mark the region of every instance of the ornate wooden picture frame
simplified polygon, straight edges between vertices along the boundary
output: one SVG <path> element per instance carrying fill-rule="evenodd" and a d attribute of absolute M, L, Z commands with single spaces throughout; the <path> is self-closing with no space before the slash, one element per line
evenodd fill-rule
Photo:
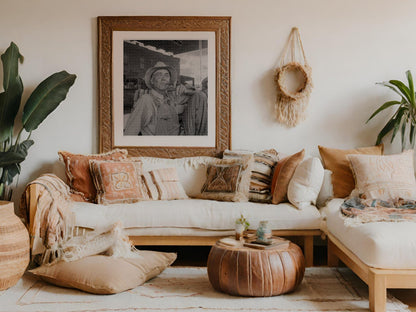
<path fill-rule="evenodd" d="M 98 96 L 99 118 L 99 152 L 106 152 L 115 148 L 126 148 L 131 156 L 152 156 L 170 158 L 201 155 L 218 156 L 223 150 L 231 148 L 230 66 L 230 31 L 231 17 L 183 16 L 98 16 Z M 152 78 L 155 72 L 166 73 L 168 78 L 162 87 Z M 163 89 L 165 99 L 154 92 L 159 87 Z M 166 118 L 161 113 L 170 111 Z"/>

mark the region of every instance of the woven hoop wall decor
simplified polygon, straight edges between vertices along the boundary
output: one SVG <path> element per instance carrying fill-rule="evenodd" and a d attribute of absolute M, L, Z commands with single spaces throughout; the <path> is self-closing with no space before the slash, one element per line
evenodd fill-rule
<path fill-rule="evenodd" d="M 291 32 L 288 40 L 282 53 L 279 66 L 275 71 L 274 79 L 276 84 L 277 92 L 276 104 L 275 107 L 277 120 L 289 127 L 294 127 L 306 118 L 306 109 L 309 101 L 309 97 L 313 87 L 311 75 L 311 69 L 307 62 L 298 30 L 295 26 Z"/>

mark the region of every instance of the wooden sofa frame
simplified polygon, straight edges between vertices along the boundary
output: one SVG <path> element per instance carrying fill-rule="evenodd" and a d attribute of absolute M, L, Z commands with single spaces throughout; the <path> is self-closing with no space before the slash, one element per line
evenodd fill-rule
<path fill-rule="evenodd" d="M 130 239 L 134 245 L 139 246 L 212 246 L 220 239 L 225 236 L 129 236 Z M 272 232 L 273 235 L 284 237 L 293 237 L 301 239 L 301 245 L 303 245 L 305 260 L 305 265 L 308 267 L 313 266 L 313 240 L 314 236 L 319 236 L 322 234 L 320 230 L 277 230 Z M 33 220 L 37 204 L 37 199 L 39 195 L 38 184 L 30 184 L 26 190 L 26 201 L 29 208 L 29 226 L 33 225 Z"/>
<path fill-rule="evenodd" d="M 369 299 L 370 311 L 375 312 L 382 312 L 386 311 L 386 304 L 387 288 L 416 288 L 416 269 L 379 269 L 369 266 L 364 263 L 352 252 L 347 248 L 335 237 L 331 234 L 327 232 L 328 242 L 328 266 L 334 267 L 339 266 L 339 259 L 356 274 L 368 285 L 369 291 Z"/>

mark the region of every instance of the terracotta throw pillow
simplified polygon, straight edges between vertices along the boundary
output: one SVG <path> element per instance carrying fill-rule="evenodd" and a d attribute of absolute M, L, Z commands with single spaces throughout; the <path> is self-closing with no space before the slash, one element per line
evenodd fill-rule
<path fill-rule="evenodd" d="M 229 159 L 220 159 L 214 162 L 216 164 L 209 165 L 207 169 L 207 177 L 204 185 L 202 188 L 200 198 L 224 201 L 233 201 L 237 202 L 248 201 L 248 196 L 250 184 L 251 168 L 253 157 L 252 155 L 245 155 L 241 157 Z"/>
<path fill-rule="evenodd" d="M 96 195 L 96 190 L 90 173 L 89 162 L 91 160 L 119 160 L 126 159 L 127 155 L 127 150 L 117 149 L 104 154 L 97 154 L 87 155 L 75 154 L 64 151 L 59 151 L 58 154 L 61 160 L 64 164 L 68 183 L 71 189 L 71 193 L 80 195 L 84 201 L 94 202 Z"/>
<path fill-rule="evenodd" d="M 272 187 L 271 191 L 272 195 L 272 204 L 278 204 L 287 201 L 287 196 L 288 186 L 291 179 L 297 167 L 304 157 L 305 151 L 303 150 L 297 153 L 279 160 L 275 168 L 273 176 Z"/>
<path fill-rule="evenodd" d="M 132 203 L 142 200 L 150 200 L 146 186 L 143 181 L 141 176 L 142 168 L 142 163 L 139 161 L 116 161 L 90 160 L 90 169 L 97 192 L 96 202 L 99 204 Z"/>
<path fill-rule="evenodd" d="M 348 155 L 352 170 L 354 174 L 356 184 L 356 188 L 351 195 L 355 197 L 359 195 L 367 199 L 394 200 L 399 198 L 416 200 L 416 182 L 414 173 L 413 154 L 413 150 L 409 150 L 400 154 L 379 156 L 369 155 Z"/>
<path fill-rule="evenodd" d="M 158 169 L 147 172 L 142 175 L 144 181 L 148 191 L 150 198 L 154 200 L 168 200 L 187 199 L 188 197 L 182 185 L 179 180 L 176 168 L 161 168 L 163 169 Z"/>
<path fill-rule="evenodd" d="M 382 144 L 377 146 L 359 148 L 346 150 L 329 148 L 321 146 L 318 147 L 324 167 L 324 168 L 332 171 L 332 180 L 334 196 L 336 198 L 344 198 L 350 195 L 351 191 L 354 189 L 355 185 L 354 179 L 347 156 L 349 154 L 359 154 L 378 155 L 382 155 L 384 147 Z"/>
<path fill-rule="evenodd" d="M 117 258 L 100 255 L 91 256 L 71 262 L 60 261 L 56 264 L 49 266 L 45 265 L 29 271 L 31 273 L 39 277 L 46 282 L 63 287 L 78 289 L 95 294 L 113 294 L 125 291 L 136 287 L 159 274 L 168 266 L 176 260 L 176 254 L 142 250 L 139 258 Z"/>

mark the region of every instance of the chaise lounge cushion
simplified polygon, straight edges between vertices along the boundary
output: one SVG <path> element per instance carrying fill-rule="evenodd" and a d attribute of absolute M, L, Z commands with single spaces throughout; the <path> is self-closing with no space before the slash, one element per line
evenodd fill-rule
<path fill-rule="evenodd" d="M 377 222 L 367 223 L 355 226 L 349 226 L 344 224 L 344 218 L 340 214 L 340 206 L 344 200 L 337 198 L 328 202 L 327 206 L 323 208 L 323 214 L 325 214 L 327 231 L 334 235 L 341 243 L 351 251 L 366 264 L 372 267 L 386 269 L 416 269 L 416 224 L 413 222 Z"/>

